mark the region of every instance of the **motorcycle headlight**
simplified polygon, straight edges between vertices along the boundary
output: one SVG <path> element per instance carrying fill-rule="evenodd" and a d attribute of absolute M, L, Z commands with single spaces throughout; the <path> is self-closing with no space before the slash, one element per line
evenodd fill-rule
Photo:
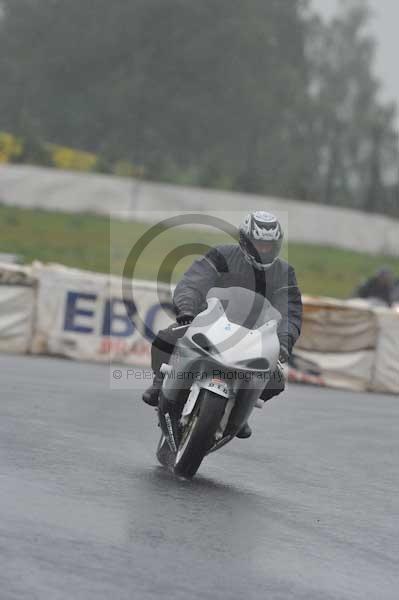
<path fill-rule="evenodd" d="M 237 364 L 245 368 L 256 370 L 265 371 L 269 370 L 270 366 L 269 361 L 265 358 L 261 357 L 261 358 L 252 359 L 239 361 Z"/>
<path fill-rule="evenodd" d="M 191 338 L 194 343 L 207 353 L 210 354 L 217 354 L 217 351 L 213 344 L 210 341 L 204 334 L 200 333 L 196 333 Z"/>

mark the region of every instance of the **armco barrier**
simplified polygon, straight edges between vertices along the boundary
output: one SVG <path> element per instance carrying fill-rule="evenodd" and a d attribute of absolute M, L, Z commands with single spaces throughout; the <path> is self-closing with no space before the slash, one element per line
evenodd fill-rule
<path fill-rule="evenodd" d="M 149 366 L 151 341 L 154 333 L 172 321 L 171 291 L 169 287 L 145 281 L 124 282 L 132 288 L 128 298 L 124 298 L 121 278 L 67 268 L 59 265 L 43 265 L 36 262 L 31 268 L 0 264 L 0 352 L 28 353 L 64 356 L 77 360 L 104 362 L 114 361 L 137 366 Z M 385 392 L 399 394 L 399 311 L 378 308 L 373 310 L 364 303 L 345 302 L 329 299 L 304 297 L 304 319 L 302 335 L 295 349 L 295 369 L 291 369 L 291 380 L 351 390 Z"/>

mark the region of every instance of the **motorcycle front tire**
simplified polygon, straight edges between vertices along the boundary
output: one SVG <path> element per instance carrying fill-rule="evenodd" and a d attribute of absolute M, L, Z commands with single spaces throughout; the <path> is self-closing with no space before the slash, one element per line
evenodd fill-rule
<path fill-rule="evenodd" d="M 203 459 L 215 442 L 215 435 L 218 429 L 226 407 L 227 399 L 206 389 L 202 389 L 199 394 L 194 410 L 184 432 L 175 458 L 174 471 L 176 475 L 190 480 L 196 473 Z"/>

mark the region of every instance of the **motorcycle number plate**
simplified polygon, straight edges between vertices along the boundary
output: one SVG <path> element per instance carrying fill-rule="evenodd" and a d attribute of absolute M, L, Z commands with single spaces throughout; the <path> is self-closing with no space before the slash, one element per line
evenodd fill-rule
<path fill-rule="evenodd" d="M 208 389 L 212 391 L 212 390 L 225 396 L 228 397 L 228 389 L 226 383 L 218 379 L 214 379 L 209 382 L 209 383 L 207 387 Z"/>

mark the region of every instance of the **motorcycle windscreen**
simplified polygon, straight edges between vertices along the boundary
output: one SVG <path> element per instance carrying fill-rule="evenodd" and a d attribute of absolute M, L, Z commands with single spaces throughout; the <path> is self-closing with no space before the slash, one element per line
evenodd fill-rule
<path fill-rule="evenodd" d="M 207 301 L 211 298 L 217 298 L 221 303 L 225 312 L 226 318 L 230 322 L 248 329 L 258 329 L 268 322 L 275 321 L 279 324 L 281 320 L 281 315 L 278 310 L 274 308 L 268 300 L 261 295 L 245 288 L 239 287 L 231 287 L 229 288 L 212 288 L 207 295 Z"/>

